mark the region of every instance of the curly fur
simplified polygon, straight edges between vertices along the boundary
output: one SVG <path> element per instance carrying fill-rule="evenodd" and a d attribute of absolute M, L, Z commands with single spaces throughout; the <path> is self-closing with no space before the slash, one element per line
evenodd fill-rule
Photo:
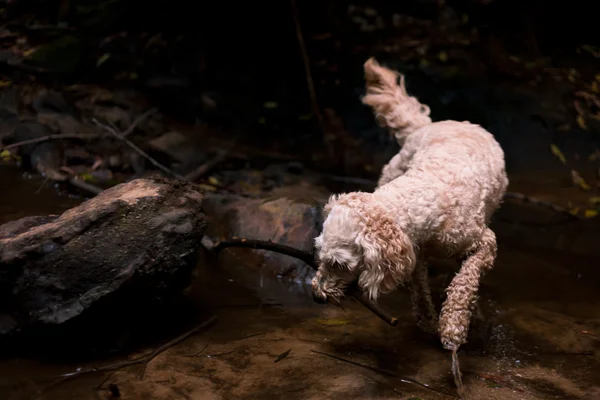
<path fill-rule="evenodd" d="M 325 208 L 325 220 L 322 233 L 315 241 L 320 267 L 313 281 L 313 295 L 320 300 L 341 300 L 346 287 L 356 281 L 365 294 L 375 301 L 379 295 L 395 290 L 399 284 L 409 284 L 418 325 L 426 331 L 438 331 L 445 349 L 456 349 L 465 342 L 481 276 L 493 266 L 496 255 L 496 237 L 488 227 L 491 216 L 499 206 L 508 185 L 503 151 L 492 135 L 481 127 L 467 122 L 447 121 L 431 123 L 428 108 L 406 93 L 403 78 L 398 85 L 398 73 L 380 66 L 372 59 L 364 63 L 368 94 L 362 99 L 398 140 L 403 149 L 382 169 L 378 188 L 372 193 L 357 192 L 332 196 Z M 447 296 L 438 321 L 429 290 L 426 261 L 430 257 L 443 257 L 463 260 L 461 268 L 447 290 Z"/>

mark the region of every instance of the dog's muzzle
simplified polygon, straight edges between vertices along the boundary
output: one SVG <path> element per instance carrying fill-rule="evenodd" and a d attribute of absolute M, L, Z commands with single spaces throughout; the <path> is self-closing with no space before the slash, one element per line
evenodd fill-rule
<path fill-rule="evenodd" d="M 319 304 L 325 304 L 327 303 L 327 299 L 326 297 L 322 297 L 317 294 L 313 291 L 312 296 L 314 301 Z"/>

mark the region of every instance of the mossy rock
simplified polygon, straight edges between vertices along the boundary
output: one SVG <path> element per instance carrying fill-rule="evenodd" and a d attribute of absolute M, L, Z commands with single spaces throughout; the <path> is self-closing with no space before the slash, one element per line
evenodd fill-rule
<path fill-rule="evenodd" d="M 83 42 L 78 38 L 71 36 L 64 36 L 48 44 L 40 46 L 27 57 L 25 61 L 50 70 L 54 72 L 63 73 L 72 73 L 79 67 L 83 58 L 84 46 Z"/>

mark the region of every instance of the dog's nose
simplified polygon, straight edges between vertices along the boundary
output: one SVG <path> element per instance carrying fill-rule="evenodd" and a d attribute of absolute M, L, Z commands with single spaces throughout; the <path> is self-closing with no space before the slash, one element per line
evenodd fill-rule
<path fill-rule="evenodd" d="M 313 300 L 317 303 L 322 304 L 326 304 L 327 302 L 327 301 L 326 297 L 322 297 L 318 295 L 314 292 L 312 294 Z"/>

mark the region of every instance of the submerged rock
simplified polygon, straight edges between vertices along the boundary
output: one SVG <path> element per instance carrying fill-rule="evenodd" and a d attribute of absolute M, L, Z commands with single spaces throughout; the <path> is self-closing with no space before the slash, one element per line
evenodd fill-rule
<path fill-rule="evenodd" d="M 206 226 L 206 220 L 202 208 L 203 195 L 189 184 L 174 182 L 161 178 L 136 180 L 116 186 L 58 216 L 26 217 L 0 226 L 0 338 L 7 334 L 20 332 L 36 326 L 51 326 L 63 324 L 75 318 L 97 303 L 110 304 L 114 311 L 129 305 L 130 300 L 142 306 L 148 301 L 165 299 L 180 292 L 188 282 L 197 258 L 197 251 Z"/>
<path fill-rule="evenodd" d="M 251 239 L 268 240 L 306 251 L 312 252 L 315 237 L 319 234 L 322 223 L 322 214 L 319 206 L 298 202 L 284 197 L 272 199 L 250 199 L 232 195 L 207 193 L 204 206 L 210 222 L 207 234 L 214 238 L 222 238 L 239 237 Z M 237 248 L 231 248 L 224 251 L 224 256 L 226 268 L 235 269 L 233 275 L 246 280 L 246 283 L 274 297 L 279 297 L 276 293 L 296 289 L 304 294 L 305 286 L 312 278 L 314 271 L 302 261 L 288 256 L 268 251 Z M 275 280 L 279 280 L 283 284 L 279 289 L 271 285 L 266 287 Z"/>

